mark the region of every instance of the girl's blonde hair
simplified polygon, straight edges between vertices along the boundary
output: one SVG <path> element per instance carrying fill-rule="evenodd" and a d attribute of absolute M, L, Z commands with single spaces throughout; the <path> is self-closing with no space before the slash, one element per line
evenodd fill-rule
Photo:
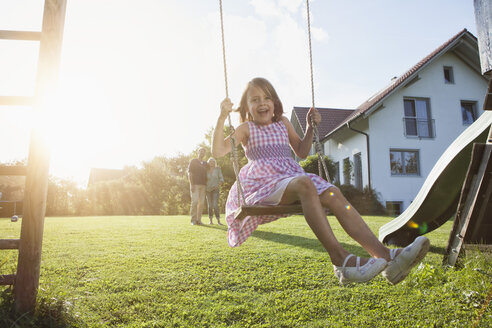
<path fill-rule="evenodd" d="M 272 119 L 273 122 L 276 122 L 280 120 L 283 113 L 283 107 L 278 95 L 270 82 L 264 78 L 258 77 L 249 81 L 245 90 L 242 95 L 241 99 L 240 104 L 237 110 L 240 114 L 240 122 L 252 121 L 253 119 L 249 111 L 247 100 L 247 95 L 249 90 L 253 87 L 257 87 L 261 89 L 273 100 L 274 104 L 274 115 Z"/>

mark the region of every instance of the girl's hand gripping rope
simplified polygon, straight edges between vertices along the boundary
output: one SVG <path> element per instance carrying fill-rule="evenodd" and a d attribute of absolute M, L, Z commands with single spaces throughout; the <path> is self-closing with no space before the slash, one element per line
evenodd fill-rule
<path fill-rule="evenodd" d="M 311 107 L 307 114 L 306 118 L 307 124 L 309 127 L 313 127 L 312 124 L 318 125 L 321 121 L 321 116 L 319 112 L 316 108 L 312 107 Z"/>
<path fill-rule="evenodd" d="M 233 104 L 229 98 L 225 98 L 221 103 L 221 110 L 220 117 L 223 118 L 227 118 L 228 114 L 233 111 Z"/>

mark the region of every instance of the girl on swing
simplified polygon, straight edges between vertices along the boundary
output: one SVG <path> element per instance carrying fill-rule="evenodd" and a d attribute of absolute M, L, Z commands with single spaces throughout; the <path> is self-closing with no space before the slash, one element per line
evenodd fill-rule
<path fill-rule="evenodd" d="M 313 137 L 312 121 L 316 124 L 320 124 L 321 116 L 314 107 L 307 112 L 307 129 L 303 139 L 298 136 L 289 120 L 284 116 L 281 102 L 273 86 L 265 78 L 254 78 L 248 84 L 241 98 L 239 109 L 241 123 L 232 135 L 243 146 L 248 163 L 238 172 L 247 205 L 280 205 L 296 203 L 300 201 L 306 221 L 331 258 L 336 276 L 342 284 L 353 282 L 367 282 L 380 273 L 393 284 L 400 282 L 409 274 L 410 270 L 424 258 L 430 246 L 429 240 L 422 236 L 417 237 L 413 243 L 402 249 L 388 249 L 375 236 L 358 213 L 347 201 L 338 188 L 314 174 L 305 173 L 301 167 L 291 156 L 291 148 L 300 158 L 305 158 L 309 153 Z M 236 181 L 230 190 L 226 206 L 226 219 L 228 226 L 228 243 L 233 247 L 241 245 L 259 225 L 276 220 L 283 215 L 253 216 L 247 217 L 243 220 L 235 220 L 234 215 L 241 205 L 237 199 L 238 187 Z M 214 130 L 212 150 L 213 156 L 222 157 L 231 151 L 230 137 L 224 138 L 224 122 L 233 108 L 232 102 L 227 98 L 221 102 L 221 111 Z M 373 257 L 369 258 L 356 257 L 343 248 L 334 235 L 325 214 L 324 208 L 328 208 L 336 217 L 345 231 Z"/>

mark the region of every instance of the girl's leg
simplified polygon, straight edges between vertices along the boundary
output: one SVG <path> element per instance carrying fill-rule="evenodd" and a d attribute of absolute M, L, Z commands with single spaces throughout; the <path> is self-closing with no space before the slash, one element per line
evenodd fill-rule
<path fill-rule="evenodd" d="M 329 254 L 333 264 L 337 266 L 342 266 L 344 259 L 350 254 L 341 245 L 337 240 L 332 230 L 326 217 L 315 187 L 310 178 L 306 176 L 299 176 L 290 181 L 286 189 L 281 200 L 280 204 L 290 204 L 300 200 L 306 220 L 310 227 Z M 351 258 L 348 263 L 348 266 L 355 266 L 355 259 Z M 362 260 L 363 265 L 367 260 Z"/>
<path fill-rule="evenodd" d="M 330 209 L 336 217 L 345 231 L 365 249 L 372 257 L 383 258 L 390 262 L 389 249 L 382 244 L 377 238 L 367 225 L 355 208 L 353 208 L 337 187 L 331 187 L 319 196 L 322 206 Z"/>
<path fill-rule="evenodd" d="M 320 195 L 320 200 L 324 207 L 329 208 L 337 218 L 344 229 L 352 238 L 358 242 L 374 257 L 384 258 L 389 263 L 387 267 L 383 272 L 383 276 L 394 285 L 401 281 L 409 274 L 410 270 L 420 262 L 425 256 L 430 246 L 430 242 L 426 237 L 420 236 L 411 244 L 404 249 L 393 249 L 394 254 L 390 257 L 390 250 L 381 243 L 372 232 L 361 217 L 359 213 L 350 205 L 338 188 L 331 187 Z"/>

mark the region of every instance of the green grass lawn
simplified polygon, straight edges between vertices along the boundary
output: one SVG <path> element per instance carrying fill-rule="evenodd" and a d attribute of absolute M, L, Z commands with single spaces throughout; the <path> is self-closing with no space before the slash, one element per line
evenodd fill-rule
<path fill-rule="evenodd" d="M 341 287 L 335 277 L 330 259 L 301 216 L 286 218 L 260 227 L 240 248 L 229 248 L 226 239 L 226 228 L 218 226 L 191 226 L 187 216 L 154 216 L 150 217 L 118 217 L 46 218 L 45 226 L 37 316 L 11 316 L 12 300 L 10 287 L 0 286 L 0 327 L 476 327 L 492 327 L 492 310 L 486 304 L 492 290 L 492 256 L 476 252 L 468 252 L 458 268 L 444 269 L 441 264 L 452 223 L 448 222 L 434 232 L 428 234 L 432 247 L 424 262 L 400 284 L 392 286 L 380 276 L 366 284 Z M 347 249 L 357 255 L 366 255 L 365 251 L 346 235 L 333 217 L 329 217 L 337 237 Z M 17 251 L 2 250 L 0 254 L 0 274 L 15 273 Z M 13 223 L 8 219 L 0 219 L 0 238 L 18 238 L 21 222 Z M 387 217 L 365 217 L 373 232 L 392 219 Z"/>

